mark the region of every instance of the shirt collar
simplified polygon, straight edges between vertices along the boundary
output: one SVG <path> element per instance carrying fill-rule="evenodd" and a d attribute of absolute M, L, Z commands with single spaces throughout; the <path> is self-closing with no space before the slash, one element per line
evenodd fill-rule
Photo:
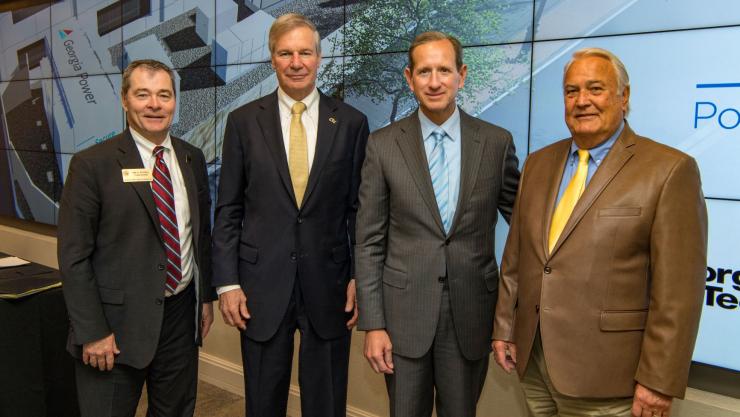
<path fill-rule="evenodd" d="M 459 140 L 460 130 L 460 113 L 457 105 L 453 113 L 442 125 L 438 125 L 433 122 L 419 109 L 418 114 L 421 126 L 421 130 L 422 136 L 425 140 L 430 137 L 433 131 L 440 130 L 444 132 L 453 142 Z"/>
<path fill-rule="evenodd" d="M 135 130 L 129 126 L 129 130 L 133 139 L 139 150 L 148 155 L 152 155 L 155 147 L 158 146 L 162 146 L 170 152 L 172 151 L 172 143 L 169 131 L 164 141 L 160 145 L 156 145 L 144 137 Z"/>
<path fill-rule="evenodd" d="M 595 147 L 589 150 L 589 158 L 598 164 L 600 164 L 607 155 L 610 150 L 622 132 L 625 124 L 623 120 L 619 127 L 615 132 L 609 139 Z M 575 141 L 571 141 L 570 154 L 571 156 L 576 155 L 577 159 L 577 152 L 579 149 Z"/>
<path fill-rule="evenodd" d="M 279 104 L 289 111 L 286 113 L 290 116 L 292 107 L 297 101 L 284 92 L 280 86 L 277 91 Z M 318 100 L 319 96 L 318 89 L 314 88 L 310 94 L 300 101 L 304 103 L 307 111 L 313 107 Z"/>

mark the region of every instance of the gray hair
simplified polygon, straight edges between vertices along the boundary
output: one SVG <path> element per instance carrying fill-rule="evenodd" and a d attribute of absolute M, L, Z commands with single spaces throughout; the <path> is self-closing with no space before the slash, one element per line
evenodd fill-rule
<path fill-rule="evenodd" d="M 284 34 L 300 27 L 307 27 L 313 32 L 316 46 L 316 54 L 321 55 L 320 35 L 315 25 L 306 17 L 297 13 L 287 13 L 277 18 L 270 27 L 268 38 L 268 45 L 271 55 L 275 52 L 274 48 L 277 41 Z"/>
<path fill-rule="evenodd" d="M 620 59 L 610 51 L 601 48 L 592 47 L 580 49 L 573 53 L 572 58 L 565 64 L 563 75 L 563 85 L 565 82 L 565 75 L 574 61 L 579 59 L 593 56 L 603 58 L 610 62 L 617 76 L 617 81 L 618 93 L 621 95 L 624 91 L 630 85 L 629 78 L 626 68 Z"/>

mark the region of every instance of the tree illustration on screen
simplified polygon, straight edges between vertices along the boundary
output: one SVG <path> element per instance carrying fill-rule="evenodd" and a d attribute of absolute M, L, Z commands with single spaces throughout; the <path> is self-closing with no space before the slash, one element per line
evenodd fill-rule
<path fill-rule="evenodd" d="M 452 1 L 446 0 L 399 0 L 391 1 L 372 0 L 353 5 L 347 17 L 347 23 L 342 30 L 344 34 L 333 41 L 336 47 L 338 42 L 344 42 L 345 58 L 343 72 L 341 62 L 333 62 L 323 68 L 321 78 L 330 85 L 343 85 L 345 94 L 366 97 L 388 109 L 387 121 L 391 123 L 416 107 L 416 102 L 403 77 L 403 71 L 408 63 L 406 51 L 415 37 L 424 31 L 438 30 L 454 35 L 465 45 L 464 60 L 468 67 L 468 75 L 464 89 L 458 95 L 460 103 L 468 109 L 475 109 L 502 88 L 500 83 L 493 82 L 499 74 L 500 67 L 509 58 L 496 48 L 487 48 L 474 46 L 488 44 L 499 29 L 504 6 L 493 0 Z"/>

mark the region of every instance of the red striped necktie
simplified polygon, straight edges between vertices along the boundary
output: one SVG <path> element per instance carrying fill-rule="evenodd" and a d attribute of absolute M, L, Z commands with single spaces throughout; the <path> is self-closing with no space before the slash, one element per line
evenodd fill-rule
<path fill-rule="evenodd" d="M 179 235 L 173 188 L 170 172 L 163 158 L 165 148 L 161 146 L 155 146 L 153 153 L 156 158 L 153 171 L 153 179 L 151 186 L 160 222 L 162 236 L 165 246 L 167 259 L 166 274 L 167 275 L 165 285 L 167 290 L 174 293 L 182 278 Z"/>

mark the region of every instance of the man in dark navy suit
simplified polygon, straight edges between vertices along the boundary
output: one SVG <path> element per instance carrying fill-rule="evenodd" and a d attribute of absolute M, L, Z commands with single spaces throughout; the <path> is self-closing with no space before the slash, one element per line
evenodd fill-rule
<path fill-rule="evenodd" d="M 269 47 L 279 86 L 276 91 L 233 111 L 228 117 L 223 147 L 223 158 L 214 226 L 214 284 L 218 289 L 221 312 L 226 323 L 240 329 L 245 379 L 247 416 L 251 417 L 286 416 L 295 330 L 301 333 L 299 375 L 302 415 L 306 417 L 345 417 L 348 361 L 351 329 L 356 321 L 353 249 L 358 186 L 368 133 L 367 119 L 359 111 L 318 91 L 316 87 L 317 71 L 321 60 L 319 35 L 314 25 L 302 15 L 288 14 L 278 18 L 270 28 Z"/>

